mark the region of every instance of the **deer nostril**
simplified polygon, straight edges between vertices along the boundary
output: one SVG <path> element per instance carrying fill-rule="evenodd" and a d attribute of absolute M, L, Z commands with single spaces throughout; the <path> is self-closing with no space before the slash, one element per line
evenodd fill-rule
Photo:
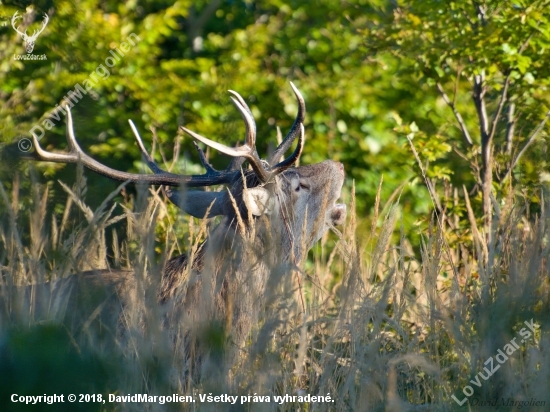
<path fill-rule="evenodd" d="M 346 219 L 347 214 L 347 210 L 346 205 L 342 204 L 336 204 L 331 212 L 331 216 L 332 224 L 335 225 L 340 225 L 344 223 Z"/>

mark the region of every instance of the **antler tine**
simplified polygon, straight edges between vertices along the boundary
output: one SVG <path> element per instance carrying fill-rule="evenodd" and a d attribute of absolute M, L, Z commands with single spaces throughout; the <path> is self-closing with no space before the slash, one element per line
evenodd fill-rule
<path fill-rule="evenodd" d="M 79 161 L 75 158 L 74 154 L 56 153 L 51 153 L 46 151 L 40 146 L 39 141 L 35 134 L 33 133 L 31 134 L 36 153 L 38 156 L 39 160 L 54 162 L 67 163 L 75 163 Z"/>
<path fill-rule="evenodd" d="M 74 127 L 71 110 L 67 104 L 66 109 L 67 113 L 66 126 L 66 139 L 69 146 L 71 152 L 83 153 L 76 140 L 76 137 L 74 131 Z"/>
<path fill-rule="evenodd" d="M 267 172 L 256 150 L 256 124 L 248 106 L 244 107 L 240 105 L 239 101 L 231 96 L 231 98 L 234 104 L 240 112 L 245 122 L 247 132 L 246 143 L 250 148 L 251 156 L 246 158 L 250 163 L 260 180 L 265 183 L 269 180 L 271 174 Z M 243 98 L 239 94 L 240 101 Z"/>
<path fill-rule="evenodd" d="M 250 123 L 247 122 L 246 118 L 244 118 L 246 123 L 246 127 L 251 129 L 256 136 L 256 124 L 253 117 L 252 112 L 240 94 L 232 90 L 228 90 L 230 94 L 234 96 L 243 108 L 247 111 L 252 122 Z M 242 157 L 233 158 L 230 164 L 226 170 L 239 170 L 246 159 Z M 233 101 L 239 111 L 241 110 L 234 100 Z"/>
<path fill-rule="evenodd" d="M 298 112 L 295 120 L 291 129 L 283 141 L 271 155 L 268 161 L 270 165 L 276 163 L 284 154 L 290 147 L 300 132 L 300 125 L 304 122 L 306 110 L 304 98 L 294 84 L 291 81 L 290 84 L 298 102 Z"/>
<path fill-rule="evenodd" d="M 281 144 L 283 139 L 281 130 L 279 126 L 276 126 L 276 137 L 278 145 L 280 145 Z"/>
<path fill-rule="evenodd" d="M 197 142 L 193 141 L 193 144 L 199 155 L 199 160 L 200 158 L 201 163 L 205 168 L 209 174 L 222 173 L 227 173 L 235 171 L 239 169 L 242 164 L 245 160 L 243 157 L 233 158 L 231 164 L 223 171 L 219 171 L 212 166 L 207 159 L 205 152 L 201 149 Z M 235 167 L 234 166 L 235 163 L 239 162 L 240 159 L 240 163 Z"/>
<path fill-rule="evenodd" d="M 193 144 L 199 155 L 200 162 L 204 166 L 208 173 L 227 173 L 235 171 L 239 169 L 242 164 L 246 159 L 241 157 L 233 158 L 229 166 L 223 171 L 219 171 L 212 166 L 208 161 L 205 153 L 195 141 L 192 141 Z"/>
<path fill-rule="evenodd" d="M 71 111 L 68 105 L 66 105 L 67 117 L 67 129 L 66 134 L 70 152 L 68 155 L 72 155 L 76 162 L 81 161 L 87 168 L 105 176 L 118 180 L 123 181 L 127 180 L 137 182 L 141 181 L 151 183 L 156 182 L 160 179 L 152 175 L 142 175 L 118 171 L 100 163 L 86 154 L 80 147 L 76 139 Z M 181 176 L 163 171 L 155 164 L 153 160 L 146 151 L 140 137 L 134 124 L 130 120 L 130 124 L 141 152 L 145 156 L 150 168 L 155 168 L 154 172 L 169 180 L 170 181 L 162 184 L 175 185 L 181 184 Z"/>
<path fill-rule="evenodd" d="M 261 161 L 253 148 L 251 149 L 246 143 L 245 145 L 233 148 L 229 147 L 211 140 L 192 131 L 182 126 L 181 129 L 195 139 L 200 141 L 205 144 L 220 152 L 233 157 L 244 157 L 249 161 L 259 180 L 265 183 L 269 180 L 270 175 L 263 168 Z"/>
<path fill-rule="evenodd" d="M 293 165 L 299 158 L 303 150 L 305 142 L 305 134 L 304 125 L 300 122 L 299 128 L 298 143 L 296 148 L 290 156 L 271 168 L 272 175 L 276 175 L 279 174 Z"/>
<path fill-rule="evenodd" d="M 67 116 L 66 139 L 70 149 L 70 153 L 51 153 L 45 150 L 40 146 L 39 141 L 35 134 L 33 132 L 32 135 L 33 143 L 37 154 L 41 160 L 64 163 L 77 163 L 81 158 L 83 153 L 77 143 L 74 134 L 72 118 L 70 108 L 66 105 Z"/>
<path fill-rule="evenodd" d="M 246 131 L 246 141 L 244 145 L 233 148 L 229 147 L 211 140 L 196 133 L 184 127 L 180 128 L 185 132 L 196 139 L 220 152 L 236 158 L 244 158 L 248 160 L 259 180 L 264 183 L 268 181 L 271 175 L 264 167 L 261 160 L 256 151 L 255 145 L 256 129 L 255 121 L 250 113 L 250 109 L 243 107 L 240 102 L 243 98 L 235 92 L 236 97 L 231 96 L 232 101 L 241 114 L 245 123 Z M 235 166 L 233 163 L 228 170 L 233 170 Z"/>
<path fill-rule="evenodd" d="M 138 146 L 150 169 L 156 174 L 165 173 L 156 163 L 146 150 L 142 140 L 136 127 L 132 120 L 128 119 L 128 122 L 132 130 Z"/>
<path fill-rule="evenodd" d="M 189 187 L 197 187 L 223 183 L 228 183 L 235 177 L 228 171 L 219 171 L 213 168 L 207 160 L 205 154 L 195 142 L 193 142 L 198 152 L 202 164 L 206 169 L 206 173 L 202 175 L 183 176 L 191 180 L 186 180 L 186 185 Z M 128 120 L 128 121 L 133 132 L 138 146 L 150 169 L 158 176 L 168 176 L 170 175 L 179 176 L 161 169 L 147 151 L 137 129 L 132 120 Z M 206 180 L 210 183 L 205 183 Z M 193 183 L 197 180 L 196 184 Z"/>
<path fill-rule="evenodd" d="M 213 167 L 208 161 L 204 152 L 194 140 L 193 142 L 192 142 L 198 152 L 201 163 L 209 173 L 220 173 L 219 171 L 214 168 Z"/>
<path fill-rule="evenodd" d="M 232 90 L 228 90 L 229 93 L 231 94 L 238 100 L 242 107 L 244 107 L 248 113 L 252 116 L 252 112 L 250 108 L 248 106 L 245 101 L 242 97 L 238 92 Z"/>
<path fill-rule="evenodd" d="M 246 133 L 245 141 L 247 145 L 255 150 L 256 130 L 256 125 L 254 120 L 248 108 L 241 105 L 239 100 L 231 96 L 231 99 L 235 106 L 239 111 L 245 123 Z"/>
<path fill-rule="evenodd" d="M 137 143 L 139 148 L 149 167 L 155 174 L 161 174 L 166 172 L 159 167 L 152 157 L 150 156 L 145 147 L 137 129 L 133 121 L 129 119 L 128 121 L 133 132 Z M 202 164 L 207 170 L 207 174 L 220 173 L 220 172 L 213 168 L 207 160 L 205 154 L 195 142 L 193 142 L 199 154 L 200 159 Z"/>

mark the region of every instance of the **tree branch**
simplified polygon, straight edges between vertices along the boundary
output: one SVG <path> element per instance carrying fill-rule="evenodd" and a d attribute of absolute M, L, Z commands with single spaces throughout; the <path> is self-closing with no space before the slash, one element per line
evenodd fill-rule
<path fill-rule="evenodd" d="M 502 110 L 507 99 L 507 94 L 511 79 L 511 69 L 506 77 L 496 113 L 491 124 L 490 135 L 488 139 L 490 141 L 492 141 L 495 135 L 496 131 L 498 125 Z"/>
<path fill-rule="evenodd" d="M 515 120 L 514 116 L 515 110 L 515 103 L 511 103 L 508 108 L 508 116 L 506 136 L 506 153 L 511 156 L 512 150 L 512 144 L 515 128 Z"/>
<path fill-rule="evenodd" d="M 447 105 L 451 108 L 458 122 L 464 138 L 468 144 L 473 145 L 473 142 L 470 136 L 464 121 L 461 115 L 458 111 L 454 103 L 450 100 L 448 96 L 443 89 L 439 82 L 436 84 L 439 91 Z"/>
<path fill-rule="evenodd" d="M 187 20 L 187 32 L 188 40 L 194 52 L 198 52 L 202 50 L 202 36 L 204 27 L 210 18 L 211 18 L 222 3 L 222 0 L 211 0 L 211 1 L 198 16 L 193 4 L 189 9 L 189 14 Z"/>
<path fill-rule="evenodd" d="M 474 101 L 478 116 L 479 122 L 481 139 L 482 169 L 482 186 L 483 208 L 485 223 L 485 232 L 488 244 L 492 244 L 492 215 L 493 211 L 491 203 L 491 198 L 493 175 L 493 163 L 492 158 L 493 150 L 493 146 L 492 142 L 493 134 L 489 134 L 488 126 L 488 120 L 485 102 L 484 98 L 486 91 L 484 73 L 482 73 L 474 76 L 474 83 L 472 96 Z"/>
<path fill-rule="evenodd" d="M 488 130 L 488 118 L 485 103 L 484 97 L 485 93 L 484 78 L 484 74 L 474 75 L 474 81 L 473 98 L 476 108 L 478 115 L 480 128 L 480 132 L 482 144 L 484 146 L 490 143 L 490 136 Z"/>
<path fill-rule="evenodd" d="M 528 148 L 535 140 L 538 136 L 544 127 L 546 123 L 550 117 L 550 109 L 541 122 L 533 132 L 524 146 L 520 151 L 512 163 L 510 167 L 500 183 L 503 183 L 510 177 L 513 170 L 518 163 L 521 158 Z"/>

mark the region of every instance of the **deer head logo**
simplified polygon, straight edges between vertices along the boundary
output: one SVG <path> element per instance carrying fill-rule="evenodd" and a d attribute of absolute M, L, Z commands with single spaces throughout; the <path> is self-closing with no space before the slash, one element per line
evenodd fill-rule
<path fill-rule="evenodd" d="M 45 28 L 49 20 L 48 14 L 44 14 L 44 19 L 42 23 L 42 28 L 35 30 L 33 34 L 29 36 L 26 31 L 22 32 L 16 27 L 16 23 L 17 19 L 23 18 L 19 15 L 17 11 L 13 16 L 11 22 L 14 29 L 18 34 L 22 36 L 25 44 L 26 51 L 29 55 L 33 51 L 36 39 L 42 32 Z"/>

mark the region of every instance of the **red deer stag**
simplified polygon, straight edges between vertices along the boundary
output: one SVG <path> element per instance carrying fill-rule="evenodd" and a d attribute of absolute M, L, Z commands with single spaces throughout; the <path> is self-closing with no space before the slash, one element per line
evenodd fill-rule
<path fill-rule="evenodd" d="M 193 138 L 233 158 L 229 166 L 220 172 L 209 164 L 203 151 L 194 143 L 206 172 L 202 175 L 178 175 L 162 170 L 147 152 L 135 127 L 130 121 L 138 145 L 153 174 L 135 174 L 115 170 L 98 162 L 83 152 L 76 141 L 71 114 L 67 108 L 67 127 L 68 153 L 50 153 L 41 148 L 37 138 L 33 136 L 36 153 L 42 161 L 69 163 L 81 163 L 87 168 L 115 180 L 163 186 L 169 199 L 186 213 L 199 218 L 223 216 L 222 220 L 196 254 L 192 263 L 194 279 L 183 279 L 188 261 L 186 255 L 175 257 L 167 262 L 160 290 L 160 302 L 178 301 L 188 308 L 197 304 L 205 296 L 197 285 L 210 284 L 218 314 L 227 315 L 228 296 L 233 296 L 231 307 L 233 329 L 238 341 L 243 339 L 254 320 L 266 288 L 274 282 L 269 278 L 272 273 L 290 273 L 313 245 L 330 227 L 342 223 L 346 216 L 346 206 L 337 203 L 344 180 L 343 164 L 330 160 L 311 165 L 294 167 L 304 148 L 304 133 L 305 103 L 298 89 L 291 83 L 298 102 L 298 113 L 292 128 L 267 161 L 260 159 L 255 147 L 256 126 L 250 109 L 238 93 L 230 91 L 232 100 L 244 120 L 246 131 L 245 144 L 234 148 L 228 147 L 183 128 Z M 128 282 L 129 272 L 102 270 L 83 277 L 100 278 L 105 283 Z M 229 190 L 219 192 L 187 190 L 186 189 L 226 184 Z M 66 278 L 59 281 L 55 289 L 61 291 L 74 288 Z M 291 155 L 282 159 L 285 153 L 297 139 L 297 146 Z M 52 292 L 46 292 L 49 305 L 56 300 Z M 246 160 L 252 169 L 241 169 Z M 209 273 L 210 283 L 204 280 Z"/>

